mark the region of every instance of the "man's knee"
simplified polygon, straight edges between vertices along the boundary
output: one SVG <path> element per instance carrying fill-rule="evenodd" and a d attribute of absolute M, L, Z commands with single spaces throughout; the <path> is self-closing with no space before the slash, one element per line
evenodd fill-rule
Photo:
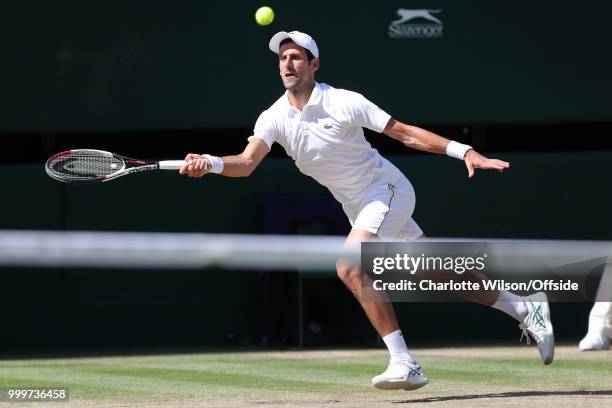
<path fill-rule="evenodd" d="M 353 282 L 360 282 L 362 277 L 362 272 L 360 268 L 352 266 L 344 262 L 337 262 L 336 266 L 337 276 L 347 285 Z"/>

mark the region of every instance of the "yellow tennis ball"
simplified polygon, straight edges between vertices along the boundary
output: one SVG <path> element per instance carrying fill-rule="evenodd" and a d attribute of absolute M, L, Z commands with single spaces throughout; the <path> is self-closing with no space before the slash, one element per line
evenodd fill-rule
<path fill-rule="evenodd" d="M 274 19 L 274 13 L 272 9 L 270 7 L 264 6 L 265 7 L 261 7 L 256 11 L 255 16 L 256 22 L 260 25 L 264 26 L 265 25 L 269 25 Z"/>

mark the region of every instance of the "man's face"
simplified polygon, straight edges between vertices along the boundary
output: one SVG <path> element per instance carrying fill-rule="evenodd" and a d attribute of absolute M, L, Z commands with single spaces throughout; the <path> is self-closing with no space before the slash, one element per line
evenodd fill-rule
<path fill-rule="evenodd" d="M 316 58 L 309 63 L 305 49 L 291 42 L 281 45 L 279 52 L 279 65 L 281 78 L 286 89 L 292 90 L 299 89 L 300 87 L 314 82 L 314 73 L 318 68 L 319 64 Z"/>

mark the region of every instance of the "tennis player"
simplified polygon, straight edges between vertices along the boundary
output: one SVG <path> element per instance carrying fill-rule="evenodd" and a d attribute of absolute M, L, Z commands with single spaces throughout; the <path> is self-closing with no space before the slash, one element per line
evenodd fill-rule
<path fill-rule="evenodd" d="M 300 31 L 276 33 L 269 42 L 269 48 L 279 56 L 280 75 L 286 91 L 274 104 L 260 115 L 245 150 L 239 155 L 220 157 L 190 153 L 185 158 L 187 163 L 179 172 L 192 177 L 213 173 L 234 177 L 248 177 L 264 158 L 274 142 L 281 144 L 301 172 L 313 178 L 328 189 L 341 204 L 352 226 L 346 242 L 350 244 L 377 238 L 385 240 L 416 240 L 424 237 L 423 232 L 411 216 L 415 206 L 415 193 L 409 180 L 392 164 L 371 147 L 364 137 L 363 127 L 383 133 L 411 148 L 438 154 L 445 154 L 464 161 L 470 178 L 476 169 L 490 169 L 502 172 L 510 166 L 508 162 L 484 157 L 469 146 L 449 140 L 423 129 L 400 122 L 358 93 L 332 87 L 314 80 L 320 65 L 319 50 L 312 37 Z M 357 298 L 369 319 L 386 344 L 390 354 L 390 362 L 387 370 L 371 380 L 374 386 L 381 389 L 417 389 L 429 381 L 418 362 L 408 350 L 397 321 L 392 304 L 387 301 L 366 300 L 361 295 L 361 285 L 368 277 L 360 269 L 338 262 L 337 275 Z M 531 335 L 536 341 L 545 365 L 553 361 L 554 339 L 548 303 L 543 293 L 524 298 L 502 291 L 487 295 L 496 302 L 475 299 L 505 312 L 519 321 L 524 335 Z"/>

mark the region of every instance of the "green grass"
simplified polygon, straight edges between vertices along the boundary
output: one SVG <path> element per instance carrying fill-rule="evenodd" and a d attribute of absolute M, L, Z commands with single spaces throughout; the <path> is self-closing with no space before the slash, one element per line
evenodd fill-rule
<path fill-rule="evenodd" d="M 381 403 L 412 399 L 427 403 L 429 398 L 452 398 L 469 395 L 478 396 L 474 404 L 480 404 L 487 395 L 509 393 L 505 404 L 517 398 L 517 405 L 527 403 L 526 398 L 512 393 L 535 392 L 554 401 L 574 392 L 592 391 L 599 392 L 599 398 L 612 399 L 612 352 L 578 353 L 573 348 L 559 349 L 553 366 L 543 367 L 534 349 L 516 348 L 491 349 L 442 349 L 414 350 L 431 381 L 430 385 L 413 392 L 382 392 L 370 386 L 371 377 L 385 369 L 387 353 L 381 350 L 361 350 L 294 352 L 203 353 L 199 354 L 55 359 L 11 360 L 0 362 L 0 387 L 69 387 L 71 403 L 87 402 L 107 405 L 137 403 L 170 406 L 192 405 L 196 402 L 218 406 L 236 406 L 252 403 L 280 402 L 293 403 L 320 403 L 336 401 L 354 406 L 369 406 L 374 402 Z"/>

